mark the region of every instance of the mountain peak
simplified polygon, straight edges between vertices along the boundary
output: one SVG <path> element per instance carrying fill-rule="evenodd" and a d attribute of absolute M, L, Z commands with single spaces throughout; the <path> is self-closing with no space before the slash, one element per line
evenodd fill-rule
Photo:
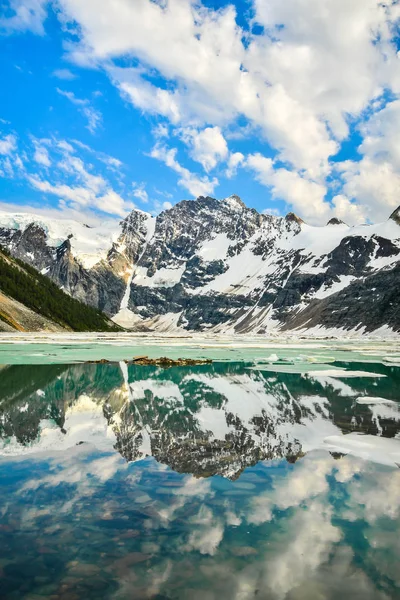
<path fill-rule="evenodd" d="M 234 194 L 232 195 L 231 195 L 225 199 L 225 202 L 237 204 L 241 206 L 242 207 L 246 207 L 245 203 L 242 200 L 238 195 Z"/>
<path fill-rule="evenodd" d="M 327 223 L 327 225 L 337 225 L 346 224 L 343 221 L 335 217 L 332 217 Z"/>
<path fill-rule="evenodd" d="M 225 198 L 220 201 L 222 205 L 234 211 L 240 211 L 247 208 L 246 204 L 244 203 L 238 195 L 234 194 L 227 197 Z"/>
<path fill-rule="evenodd" d="M 391 219 L 397 223 L 399 226 L 400 224 L 400 206 L 390 215 L 390 219 Z"/>
<path fill-rule="evenodd" d="M 299 224 L 300 225 L 304 223 L 304 221 L 298 216 L 294 213 L 293 212 L 289 212 L 285 217 L 285 220 L 289 222 L 295 222 Z"/>

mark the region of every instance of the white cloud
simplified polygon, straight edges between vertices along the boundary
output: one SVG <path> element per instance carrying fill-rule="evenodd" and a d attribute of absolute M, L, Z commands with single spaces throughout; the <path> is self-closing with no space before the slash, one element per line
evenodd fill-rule
<path fill-rule="evenodd" d="M 81 208 L 95 208 L 106 213 L 125 217 L 128 211 L 128 207 L 120 195 L 113 190 L 107 187 L 104 189 L 94 190 L 89 187 L 79 186 L 71 186 L 66 184 L 60 183 L 53 184 L 36 176 L 28 176 L 29 183 L 36 189 L 47 194 L 51 194 L 71 203 L 71 207 L 77 211 Z"/>
<path fill-rule="evenodd" d="M 123 165 L 122 161 L 114 157 L 106 155 L 102 153 L 99 155 L 99 159 L 110 167 L 115 168 L 119 168 L 123 166 Z"/>
<path fill-rule="evenodd" d="M 366 221 L 366 208 L 356 202 L 351 202 L 347 197 L 342 194 L 340 194 L 333 197 L 332 202 L 334 208 L 333 211 L 333 215 L 339 219 L 350 225 L 360 224 Z M 387 213 L 383 218 L 384 219 L 388 217 Z M 376 219 L 372 220 L 376 222 Z"/>
<path fill-rule="evenodd" d="M 324 200 L 327 189 L 324 185 L 301 176 L 295 171 L 290 171 L 284 168 L 279 168 L 275 169 L 273 160 L 258 153 L 247 156 L 246 165 L 255 172 L 256 179 L 261 183 L 271 188 L 273 196 L 278 199 L 282 199 L 289 203 L 307 220 L 311 223 L 319 224 L 326 221 L 330 214 L 330 207 Z"/>
<path fill-rule="evenodd" d="M 166 117 L 173 123 L 178 123 L 181 119 L 179 102 L 180 102 L 178 93 L 158 88 L 141 77 L 141 73 L 135 69 L 114 68 L 109 70 L 110 75 L 114 82 L 120 90 L 123 96 L 128 100 L 136 107 L 148 113 L 160 115 Z"/>
<path fill-rule="evenodd" d="M 53 76 L 61 80 L 62 80 L 70 81 L 76 79 L 77 76 L 68 69 L 63 68 L 65 69 L 57 69 L 53 71 Z"/>
<path fill-rule="evenodd" d="M 327 476 L 332 472 L 334 465 L 333 459 L 329 456 L 316 457 L 312 455 L 308 455 L 297 465 L 295 469 L 276 485 L 274 490 L 259 495 L 253 499 L 252 508 L 248 515 L 247 519 L 249 523 L 258 524 L 272 520 L 274 507 L 280 510 L 285 510 L 291 507 L 298 507 L 306 500 L 327 492 L 328 486 Z"/>
<path fill-rule="evenodd" d="M 57 139 L 56 144 L 59 149 L 68 153 L 73 153 L 74 151 L 74 149 L 72 145 L 65 140 L 58 140 Z"/>
<path fill-rule="evenodd" d="M 158 200 L 154 200 L 152 206 L 151 213 L 155 216 L 159 214 L 160 212 L 171 209 L 173 206 L 172 202 L 166 201 L 162 202 Z"/>
<path fill-rule="evenodd" d="M 0 139 L 0 154 L 3 155 L 7 156 L 12 154 L 17 147 L 17 141 L 16 136 L 12 134 L 9 134 Z"/>
<path fill-rule="evenodd" d="M 189 146 L 191 157 L 202 165 L 206 172 L 208 172 L 217 166 L 218 163 L 225 160 L 228 156 L 228 148 L 227 143 L 219 127 L 208 127 L 200 131 L 192 128 L 186 128 L 181 131 L 181 136 L 184 142 Z"/>
<path fill-rule="evenodd" d="M 381 163 L 391 163 L 396 170 L 400 170 L 400 149 L 398 141 L 400 136 L 400 99 L 387 104 L 383 109 L 374 113 L 369 120 L 364 123 L 360 128 L 363 135 L 363 141 L 359 148 L 360 152 L 371 160 Z"/>
<path fill-rule="evenodd" d="M 133 183 L 133 189 L 134 189 L 133 193 L 134 197 L 138 199 L 143 203 L 148 203 L 149 199 L 147 191 L 145 189 L 145 182 L 144 184 L 143 182 L 139 184 Z"/>
<path fill-rule="evenodd" d="M 109 169 L 118 171 L 123 166 L 122 161 L 118 159 L 103 152 L 98 151 L 87 145 L 75 139 L 71 141 L 75 146 L 84 150 L 94 155 L 96 159 L 105 164 Z M 68 144 L 69 148 L 69 152 L 72 153 L 74 149 L 71 144 Z"/>
<path fill-rule="evenodd" d="M 185 546 L 186 551 L 198 550 L 202 554 L 214 555 L 216 552 L 219 545 L 223 538 L 224 533 L 224 529 L 222 524 L 214 518 L 212 511 L 204 505 L 200 509 L 198 514 L 193 518 L 191 520 L 194 526 L 187 543 Z"/>
<path fill-rule="evenodd" d="M 15 170 L 23 170 L 24 166 L 20 157 L 16 152 L 18 146 L 17 137 L 13 134 L 8 134 L 1 138 L 0 139 L 0 177 L 12 179 L 15 175 Z"/>
<path fill-rule="evenodd" d="M 253 67 L 257 64 L 260 75 L 268 78 L 269 83 L 282 85 L 291 98 L 295 99 L 303 106 L 308 108 L 322 121 L 327 121 L 336 138 L 343 139 L 348 133 L 347 115 L 357 115 L 386 87 L 398 88 L 399 83 L 396 50 L 395 44 L 389 44 L 393 33 L 390 26 L 397 18 L 395 2 L 390 1 L 384 4 L 377 0 L 355 0 L 351 2 L 344 0 L 289 0 L 283 3 L 278 0 L 255 0 L 256 20 L 270 32 L 275 42 L 265 36 L 261 43 L 252 43 L 249 52 Z"/>
<path fill-rule="evenodd" d="M 242 42 L 243 32 L 236 24 L 235 9 L 231 6 L 219 11 L 205 8 L 187 1 L 171 1 L 163 7 L 148 0 L 137 0 L 134 6 L 127 0 L 120 0 L 120 10 L 115 11 L 110 0 L 102 0 L 102 10 L 98 10 L 98 0 L 62 0 L 65 12 L 83 26 L 84 37 L 75 52 L 86 54 L 93 61 L 101 62 L 113 57 L 131 54 L 141 59 L 141 66 L 134 70 L 121 68 L 113 72 L 116 82 L 121 81 L 125 92 L 129 93 L 128 78 L 132 78 L 132 101 L 145 110 L 147 101 L 150 111 L 168 114 L 174 122 L 182 118 L 224 122 L 241 113 L 264 129 L 284 155 L 304 168 L 318 169 L 337 147 L 331 138 L 325 121 L 338 139 L 345 137 L 348 130 L 346 114 L 359 114 L 384 86 L 399 85 L 395 72 L 397 59 L 394 46 L 390 44 L 390 22 L 396 18 L 394 3 L 389 1 L 385 10 L 377 0 L 356 0 L 350 3 L 345 0 L 325 0 L 322 6 L 318 0 L 255 1 L 256 20 L 273 32 L 273 39 L 268 35 L 250 36 L 248 48 Z M 173 91 L 158 89 L 142 76 L 154 67 L 167 79 L 176 83 Z"/>
<path fill-rule="evenodd" d="M 79 222 L 83 222 L 91 226 L 97 226 L 104 222 L 104 216 L 102 216 L 90 211 L 85 211 L 78 207 L 74 208 L 61 201 L 58 206 L 54 207 L 55 206 L 45 205 L 42 200 L 39 204 L 27 204 L 21 205 L 13 203 L 5 202 L 0 201 L 0 211 L 19 213 L 22 212 L 34 215 L 40 215 L 55 219 L 67 219 L 76 220 Z"/>
<path fill-rule="evenodd" d="M 160 139 L 166 137 L 166 139 L 169 135 L 169 129 L 167 125 L 163 123 L 159 123 L 153 128 L 152 132 L 155 138 Z"/>
<path fill-rule="evenodd" d="M 49 155 L 47 148 L 43 145 L 39 145 L 41 144 L 37 142 L 35 144 L 35 151 L 33 157 L 36 162 L 41 165 L 46 167 L 50 167 L 51 163 Z"/>
<path fill-rule="evenodd" d="M 64 213 L 81 220 L 98 222 L 92 211 L 101 211 L 111 215 L 125 216 L 135 207 L 131 201 L 126 201 L 118 190 L 126 189 L 117 170 L 122 163 L 118 159 L 97 151 L 74 139 L 72 143 L 54 138 L 30 138 L 28 144 L 24 145 L 20 139 L 19 144 L 23 149 L 20 156 L 17 152 L 17 138 L 12 133 L 0 139 L 0 176 L 8 178 L 19 177 L 21 181 L 26 181 L 34 190 L 57 197 L 58 205 L 54 208 L 45 207 L 46 214 L 52 211 L 59 216 L 61 208 Z M 117 183 L 117 191 L 112 183 L 101 174 L 96 173 L 94 165 L 86 162 L 77 154 L 78 150 L 89 152 L 100 162 L 106 164 Z M 35 206 L 31 212 L 39 212 Z"/>
<path fill-rule="evenodd" d="M 244 155 L 240 152 L 236 152 L 230 154 L 228 162 L 228 167 L 225 173 L 226 177 L 231 178 L 235 176 L 237 172 L 238 167 L 242 165 L 243 164 L 245 159 Z"/>
<path fill-rule="evenodd" d="M 388 472 L 374 473 L 360 480 L 353 480 L 349 489 L 350 507 L 354 512 L 353 517 L 358 516 L 373 524 L 384 516 L 391 519 L 398 519 L 400 515 L 400 498 L 398 493 L 400 482 L 400 472 L 394 469 L 388 477 Z"/>
<path fill-rule="evenodd" d="M 101 113 L 92 107 L 87 99 L 80 99 L 75 96 L 73 92 L 65 91 L 57 88 L 57 92 L 61 95 L 65 97 L 72 103 L 77 106 L 82 115 L 86 118 L 88 122 L 87 128 L 93 135 L 97 129 L 100 125 L 102 121 L 102 117 Z"/>
<path fill-rule="evenodd" d="M 373 222 L 385 220 L 394 209 L 399 205 L 400 171 L 397 171 L 392 162 L 376 162 L 368 157 L 364 157 L 361 161 L 357 162 L 353 161 L 347 161 L 336 166 L 339 171 L 344 182 L 343 191 L 348 198 L 357 200 L 361 205 L 363 214 Z"/>
<path fill-rule="evenodd" d="M 39 166 L 45 168 L 36 172 L 32 172 L 24 174 L 29 184 L 35 189 L 43 193 L 52 195 L 58 198 L 59 205 L 66 209 L 85 214 L 94 210 L 102 211 L 111 215 L 125 216 L 134 206 L 132 202 L 128 202 L 115 190 L 110 182 L 102 175 L 95 173 L 92 165 L 86 164 L 82 158 L 77 155 L 73 146 L 64 140 L 51 139 L 33 140 L 35 149 L 34 158 Z M 74 140 L 74 144 L 82 149 L 92 151 L 89 147 Z M 104 162 L 104 157 L 113 158 L 101 155 L 98 159 Z M 49 165 L 53 167 L 50 172 L 46 169 Z"/>
<path fill-rule="evenodd" d="M 106 185 L 105 179 L 101 176 L 94 175 L 88 171 L 81 158 L 68 154 L 58 163 L 58 167 L 67 173 L 72 174 L 85 184 L 89 189 L 96 193 L 100 192 Z"/>
<path fill-rule="evenodd" d="M 178 184 L 186 189 L 195 197 L 202 195 L 205 196 L 213 193 L 214 189 L 218 184 L 218 180 L 214 177 L 211 181 L 208 177 L 200 177 L 194 174 L 180 164 L 176 159 L 177 149 L 173 148 L 169 149 L 166 147 L 159 144 L 156 144 L 152 150 L 150 156 L 163 162 L 170 168 L 176 172 L 180 177 Z"/>
<path fill-rule="evenodd" d="M 43 23 L 47 16 L 46 7 L 48 0 L 10 0 L 9 6 L 13 14 L 8 17 L 4 17 L 0 18 L 0 32 L 2 31 L 6 33 L 29 31 L 28 30 L 40 35 L 44 34 Z"/>
<path fill-rule="evenodd" d="M 254 135 L 255 130 L 275 149 L 276 155 L 267 184 L 275 195 L 284 199 L 302 216 L 321 222 L 332 211 L 325 194 L 334 165 L 330 160 L 349 133 L 349 122 L 363 121 L 368 111 L 380 111 L 384 90 L 396 97 L 400 92 L 399 56 L 394 42 L 400 11 L 397 0 L 297 0 L 254 0 L 252 20 L 265 28 L 263 33 L 255 35 L 238 25 L 235 6 L 229 5 L 217 10 L 189 0 L 170 0 L 166 2 L 119 0 L 117 11 L 114 0 L 59 0 L 63 25 L 69 20 L 79 42 L 67 41 L 65 45 L 70 60 L 82 66 L 104 69 L 125 99 L 144 112 L 161 116 L 179 131 L 190 130 L 200 132 L 194 137 L 189 136 L 189 152 L 208 172 L 229 157 L 225 139 Z M 396 101 L 360 129 L 364 139 L 361 148 L 365 161 L 356 166 L 343 165 L 344 188 L 337 190 L 333 205 L 351 218 L 385 213 L 397 203 L 399 152 L 394 131 L 399 121 Z M 36 30 L 41 33 L 45 2 L 37 0 L 13 1 L 19 12 L 7 22 L 22 30 L 27 20 L 39 23 Z M 180 185 L 190 190 L 213 189 L 216 183 L 192 174 L 175 160 L 169 149 L 169 162 L 180 177 Z M 87 102 L 70 96 L 88 120 L 90 131 L 96 131 L 102 117 Z M 382 209 L 378 207 L 378 191 L 384 178 Z M 231 178 L 240 162 L 228 167 L 226 174 Z M 130 57 L 130 67 L 121 66 L 120 57 Z M 163 137 L 167 134 L 164 124 L 155 135 Z M 23 10 L 27 6 L 33 8 L 28 20 Z"/>
<path fill-rule="evenodd" d="M 359 127 L 363 140 L 358 149 L 362 157 L 359 161 L 350 160 L 334 165 L 335 170 L 340 176 L 343 182 L 342 193 L 332 200 L 337 209 L 337 215 L 345 221 L 347 214 L 352 215 L 356 214 L 374 222 L 385 219 L 400 203 L 398 192 L 400 184 L 400 153 L 398 141 L 400 134 L 400 101 L 396 100 L 386 104 L 382 109 L 379 103 L 377 110 Z"/>
<path fill-rule="evenodd" d="M 269 208 L 271 207 L 264 209 L 262 212 L 262 214 L 276 216 L 282 216 L 280 210 L 275 208 Z"/>
<path fill-rule="evenodd" d="M 298 510 L 292 518 L 288 519 L 280 536 L 286 538 L 277 542 L 275 555 L 267 562 L 264 578 L 264 586 L 272 590 L 274 599 L 281 600 L 288 597 L 289 592 L 304 583 L 313 579 L 320 566 L 328 560 L 335 544 L 341 540 L 342 536 L 341 530 L 331 524 L 332 510 L 316 500 L 307 506 L 307 510 Z M 270 545 L 276 543 L 275 540 L 269 540 Z"/>

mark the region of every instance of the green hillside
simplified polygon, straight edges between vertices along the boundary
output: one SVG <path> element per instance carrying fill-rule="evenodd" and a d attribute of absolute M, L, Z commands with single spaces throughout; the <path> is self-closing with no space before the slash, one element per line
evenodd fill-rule
<path fill-rule="evenodd" d="M 82 332 L 87 331 L 118 331 L 122 329 L 112 322 L 105 314 L 98 310 L 82 303 L 72 298 L 61 290 L 48 278 L 40 273 L 34 268 L 20 260 L 11 257 L 7 250 L 0 246 L 0 292 L 22 304 L 36 313 L 50 320 L 64 328 Z"/>

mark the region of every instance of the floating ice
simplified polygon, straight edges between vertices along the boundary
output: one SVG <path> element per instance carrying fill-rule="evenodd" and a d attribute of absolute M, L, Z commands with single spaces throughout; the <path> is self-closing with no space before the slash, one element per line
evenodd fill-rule
<path fill-rule="evenodd" d="M 355 400 L 358 404 L 373 405 L 381 404 L 392 405 L 396 406 L 397 404 L 395 401 L 377 397 L 359 397 Z"/>
<path fill-rule="evenodd" d="M 324 445 L 328 450 L 345 454 L 351 454 L 359 457 L 363 459 L 390 466 L 400 466 L 400 443 L 398 439 L 392 438 L 385 438 L 355 433 L 351 433 L 347 435 L 328 436 L 324 440 Z"/>

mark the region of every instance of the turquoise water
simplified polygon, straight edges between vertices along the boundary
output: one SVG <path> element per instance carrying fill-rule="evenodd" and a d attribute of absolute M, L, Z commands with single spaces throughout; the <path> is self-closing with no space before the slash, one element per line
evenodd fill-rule
<path fill-rule="evenodd" d="M 0 598 L 6 600 L 156 599 L 171 600 L 255 599 L 259 600 L 400 599 L 400 403 L 400 368 L 371 359 L 359 363 L 353 353 L 316 364 L 311 372 L 293 372 L 297 355 L 275 356 L 265 363 L 260 351 L 252 360 L 233 360 L 195 367 L 162 369 L 124 364 L 33 364 L 5 365 L 0 371 Z"/>

